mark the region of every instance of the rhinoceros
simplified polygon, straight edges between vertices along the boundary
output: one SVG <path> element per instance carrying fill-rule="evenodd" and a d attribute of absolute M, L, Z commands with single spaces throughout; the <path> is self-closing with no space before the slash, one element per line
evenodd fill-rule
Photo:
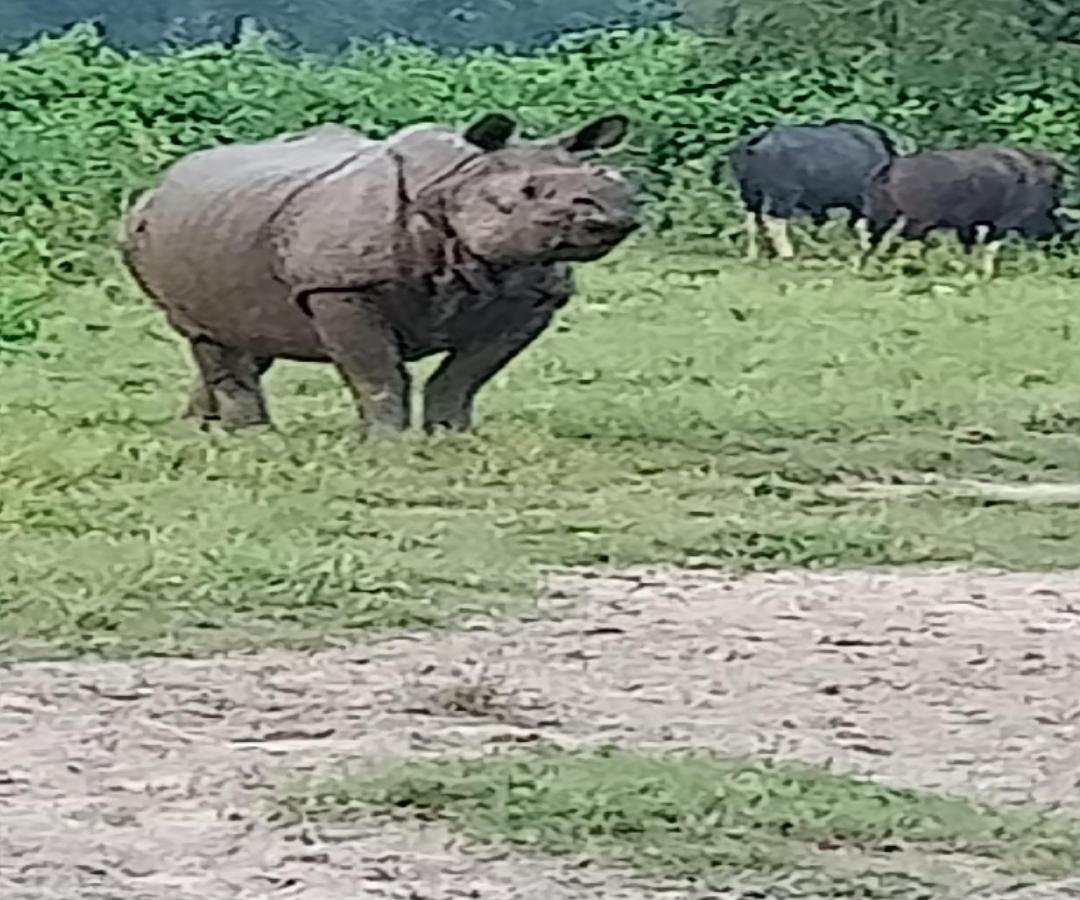
<path fill-rule="evenodd" d="M 641 204 L 628 179 L 596 158 L 624 141 L 630 124 L 624 115 L 605 115 L 571 131 L 539 140 L 514 140 L 515 121 L 495 112 L 462 129 L 428 124 L 410 126 L 379 142 L 341 125 L 326 125 L 253 143 L 228 145 L 197 151 L 171 164 L 156 185 L 140 195 L 121 218 L 120 243 L 127 269 L 174 329 L 187 340 L 199 374 L 184 415 L 218 421 L 228 430 L 271 423 L 260 381 L 275 359 L 334 363 L 349 388 L 367 434 L 397 435 L 410 427 L 410 379 L 404 364 L 444 351 L 446 356 L 424 387 L 424 429 L 469 430 L 476 392 L 542 332 L 574 293 L 571 263 L 600 259 L 641 225 Z"/>

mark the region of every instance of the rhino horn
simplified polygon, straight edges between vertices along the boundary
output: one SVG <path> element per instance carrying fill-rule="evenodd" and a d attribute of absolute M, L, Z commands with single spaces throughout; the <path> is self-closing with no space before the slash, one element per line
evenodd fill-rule
<path fill-rule="evenodd" d="M 487 152 L 495 151 L 504 147 L 517 128 L 517 123 L 507 115 L 500 113 L 491 113 L 485 115 L 469 126 L 464 133 L 465 140 Z"/>

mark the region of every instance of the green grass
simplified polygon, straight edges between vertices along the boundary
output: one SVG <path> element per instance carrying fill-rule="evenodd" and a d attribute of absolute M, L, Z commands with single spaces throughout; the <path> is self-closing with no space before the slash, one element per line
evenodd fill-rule
<path fill-rule="evenodd" d="M 958 560 L 1021 567 L 1068 566 L 1080 560 L 1080 515 L 1073 506 L 950 499 L 846 500 L 823 496 L 820 487 L 850 479 L 905 480 L 926 473 L 1000 480 L 1080 481 L 1080 361 L 1075 283 L 1052 273 L 1019 271 L 987 286 L 961 275 L 904 274 L 899 264 L 857 280 L 833 260 L 750 267 L 705 256 L 662 255 L 641 247 L 580 271 L 582 294 L 561 321 L 479 395 L 477 434 L 436 439 L 412 437 L 393 453 L 359 442 L 352 408 L 329 366 L 280 365 L 267 379 L 276 433 L 204 434 L 177 418 L 192 376 L 186 354 L 157 313 L 117 281 L 62 295 L 38 337 L 1 370 L 0 413 L 0 629 L 6 654 L 189 652 L 325 641 L 363 629 L 443 624 L 465 609 L 499 609 L 531 597 L 539 565 L 655 563 L 744 567 L 866 565 Z"/>
<path fill-rule="evenodd" d="M 698 752 L 658 754 L 615 749 L 592 751 L 503 752 L 478 758 L 411 762 L 289 785 L 279 797 L 289 817 L 342 823 L 384 813 L 442 823 L 475 840 L 541 853 L 629 866 L 647 874 L 690 879 L 713 890 L 765 876 L 769 896 L 805 896 L 815 889 L 846 897 L 943 897 L 943 888 L 969 884 L 988 867 L 1007 874 L 1046 880 L 1080 873 L 1080 821 L 1015 807 L 1000 809 L 920 791 L 892 789 L 802 765 L 723 758 Z"/>

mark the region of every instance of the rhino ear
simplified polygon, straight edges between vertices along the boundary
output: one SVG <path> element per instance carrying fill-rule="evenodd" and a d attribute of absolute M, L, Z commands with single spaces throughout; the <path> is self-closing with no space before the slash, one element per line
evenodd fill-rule
<path fill-rule="evenodd" d="M 601 117 L 564 135 L 554 139 L 554 143 L 561 148 L 574 153 L 610 149 L 623 142 L 628 132 L 630 123 L 627 116 L 620 114 L 614 114 Z"/>
<path fill-rule="evenodd" d="M 488 152 L 500 149 L 505 146 L 507 142 L 517 128 L 517 124 L 509 117 L 500 113 L 492 113 L 484 116 L 468 127 L 464 133 L 464 139 Z"/>

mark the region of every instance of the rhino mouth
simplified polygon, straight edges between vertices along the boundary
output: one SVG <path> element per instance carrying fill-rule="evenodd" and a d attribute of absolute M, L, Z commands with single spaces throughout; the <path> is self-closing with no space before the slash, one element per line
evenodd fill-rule
<path fill-rule="evenodd" d="M 557 259 L 587 261 L 602 257 L 640 228 L 640 222 L 631 220 L 616 222 L 589 222 L 581 229 L 581 233 L 570 237 L 565 237 L 556 242 L 552 248 L 552 252 Z"/>

